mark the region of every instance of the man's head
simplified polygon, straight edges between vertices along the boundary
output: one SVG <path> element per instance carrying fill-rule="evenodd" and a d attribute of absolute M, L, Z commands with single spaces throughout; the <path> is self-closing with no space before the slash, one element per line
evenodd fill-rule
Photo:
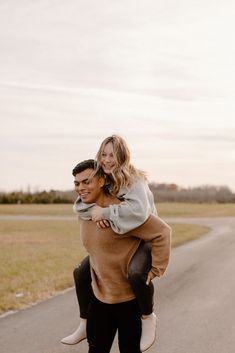
<path fill-rule="evenodd" d="M 105 179 L 104 174 L 101 168 L 97 169 L 97 164 L 94 159 L 90 159 L 81 162 L 74 168 L 72 172 L 74 179 L 75 190 L 79 195 L 83 203 L 97 203 L 105 194 L 103 188 L 105 184 Z"/>

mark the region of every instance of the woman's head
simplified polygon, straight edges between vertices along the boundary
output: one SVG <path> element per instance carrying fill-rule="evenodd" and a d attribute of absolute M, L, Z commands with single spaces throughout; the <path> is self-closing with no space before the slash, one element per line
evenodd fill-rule
<path fill-rule="evenodd" d="M 128 187 L 138 178 L 145 178 L 145 174 L 141 171 L 137 170 L 134 166 L 130 164 L 130 152 L 126 142 L 123 138 L 117 135 L 113 135 L 108 137 L 102 142 L 100 147 L 97 153 L 96 157 L 98 164 L 103 170 L 107 174 L 108 174 L 112 183 L 112 193 L 117 195 L 122 187 Z"/>
<path fill-rule="evenodd" d="M 115 169 L 128 167 L 130 163 L 130 152 L 128 147 L 127 144 L 123 138 L 117 135 L 113 135 L 108 137 L 102 142 L 96 157 L 99 164 L 102 168 L 106 174 L 111 174 Z"/>

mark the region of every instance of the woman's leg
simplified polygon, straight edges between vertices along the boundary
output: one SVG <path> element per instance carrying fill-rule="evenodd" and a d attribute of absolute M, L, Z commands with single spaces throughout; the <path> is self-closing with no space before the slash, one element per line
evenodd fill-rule
<path fill-rule="evenodd" d="M 153 312 L 153 300 L 154 288 L 152 283 L 146 285 L 147 276 L 151 268 L 151 242 L 141 242 L 141 243 L 135 254 L 132 259 L 129 265 L 128 274 L 128 279 L 131 286 L 136 296 L 137 301 L 140 308 L 141 313 L 142 317 L 142 331 L 140 344 L 140 348 L 142 352 L 146 350 L 154 343 L 156 336 L 156 330 L 157 320 L 156 316 Z"/>
<path fill-rule="evenodd" d="M 87 338 L 89 346 L 89 353 L 109 353 L 111 349 L 112 345 L 117 329 L 117 324 L 112 308 L 117 304 L 109 304 L 103 303 L 97 300 L 94 296 L 90 304 L 88 313 L 87 326 Z M 125 353 L 131 353 L 131 350 Z"/>
<path fill-rule="evenodd" d="M 74 269 L 73 273 L 75 285 L 76 293 L 80 310 L 80 317 L 84 319 L 87 319 L 88 311 L 89 304 L 93 293 L 91 285 L 91 276 L 90 269 L 89 256 L 88 256 Z"/>
<path fill-rule="evenodd" d="M 139 247 L 133 257 L 129 265 L 128 272 L 128 280 L 136 297 L 142 315 L 150 315 L 153 311 L 153 300 L 154 288 L 152 283 L 146 285 L 147 276 L 151 268 L 151 242 L 141 242 Z"/>
<path fill-rule="evenodd" d="M 78 327 L 74 333 L 62 339 L 61 343 L 72 345 L 76 344 L 80 342 L 86 338 L 86 327 L 87 321 L 88 309 L 93 292 L 92 293 L 89 257 L 87 256 L 74 270 L 73 274 L 74 276 L 75 287 L 79 306 L 80 310 L 80 315 L 81 319 Z"/>

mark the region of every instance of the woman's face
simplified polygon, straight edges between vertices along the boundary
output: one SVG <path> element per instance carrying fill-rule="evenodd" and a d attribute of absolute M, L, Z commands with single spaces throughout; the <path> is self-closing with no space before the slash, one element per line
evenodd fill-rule
<path fill-rule="evenodd" d="M 106 144 L 103 151 L 101 155 L 101 159 L 100 164 L 103 170 L 106 174 L 110 174 L 114 169 L 117 165 L 117 163 L 114 155 L 113 144 L 110 142 Z"/>

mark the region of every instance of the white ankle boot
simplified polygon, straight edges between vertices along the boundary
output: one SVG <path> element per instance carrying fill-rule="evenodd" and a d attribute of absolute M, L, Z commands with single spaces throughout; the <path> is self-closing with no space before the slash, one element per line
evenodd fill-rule
<path fill-rule="evenodd" d="M 86 319 L 81 319 L 81 321 L 76 331 L 72 334 L 68 336 L 63 338 L 61 341 L 61 343 L 69 345 L 73 345 L 77 344 L 83 340 L 87 337 L 86 330 Z"/>
<path fill-rule="evenodd" d="M 157 318 L 154 312 L 148 317 L 146 318 L 141 320 L 142 322 L 142 333 L 140 343 L 140 349 L 142 353 L 152 346 L 156 338 Z"/>

